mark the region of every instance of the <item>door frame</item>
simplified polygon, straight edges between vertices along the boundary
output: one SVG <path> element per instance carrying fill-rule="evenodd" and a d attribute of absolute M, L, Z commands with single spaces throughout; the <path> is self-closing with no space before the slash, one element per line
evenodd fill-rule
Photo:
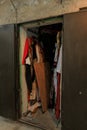
<path fill-rule="evenodd" d="M 16 25 L 18 25 L 18 33 L 19 31 L 21 26 L 23 26 L 26 30 L 27 27 L 31 27 L 30 28 L 44 26 L 53 24 L 62 23 L 63 23 L 63 15 L 55 17 L 53 17 L 42 19 L 32 21 L 20 23 Z M 21 122 L 28 125 L 32 125 L 39 128 L 43 128 L 42 127 L 37 125 L 33 123 L 33 124 L 30 122 L 26 122 L 20 119 L 21 115 L 21 111 L 18 111 L 20 112 L 19 121 L 20 122 Z M 19 40 L 19 35 L 21 34 L 18 34 L 18 42 Z M 20 72 L 19 74 L 19 81 L 20 79 Z M 20 109 L 21 110 L 21 105 L 20 107 L 21 103 L 19 106 Z M 20 85 L 19 90 L 21 87 L 19 82 L 19 87 Z M 19 50 L 18 53 L 19 55 Z M 19 59 L 19 56 L 18 57 Z M 19 69 L 19 71 L 20 71 L 20 70 Z M 44 129 L 45 129 L 45 128 L 44 127 Z"/>

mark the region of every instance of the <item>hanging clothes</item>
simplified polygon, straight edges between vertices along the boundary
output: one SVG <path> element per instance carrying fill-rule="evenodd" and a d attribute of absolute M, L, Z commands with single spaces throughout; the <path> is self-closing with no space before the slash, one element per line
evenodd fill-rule
<path fill-rule="evenodd" d="M 58 43 L 55 43 L 55 51 L 54 60 L 54 64 L 53 77 L 53 84 L 55 92 L 55 100 L 57 96 L 57 81 L 58 79 L 57 78 L 56 67 L 58 59 L 58 55 L 59 47 Z"/>
<path fill-rule="evenodd" d="M 62 70 L 62 45 L 61 45 L 59 53 L 59 56 L 57 64 L 56 72 L 61 74 Z"/>
<path fill-rule="evenodd" d="M 55 113 L 57 119 L 59 119 L 60 115 L 60 82 L 61 74 L 59 72 L 57 75 L 58 80 L 57 87 L 57 95 L 56 100 Z"/>
<path fill-rule="evenodd" d="M 25 65 L 25 76 L 27 87 L 30 93 L 32 90 L 32 84 L 31 71 L 31 63 L 29 55 L 30 52 L 31 54 L 31 50 L 32 52 L 30 45 L 31 47 L 32 42 L 32 38 L 26 38 L 25 43 L 23 55 L 22 62 L 23 65 Z"/>
<path fill-rule="evenodd" d="M 56 37 L 57 43 L 55 43 L 55 50 L 54 61 L 54 65 L 53 78 L 53 83 L 55 91 L 55 101 L 56 103 L 57 93 L 57 81 L 58 81 L 56 69 L 59 55 L 60 45 L 61 44 L 60 40 L 61 32 L 58 32 Z"/>
<path fill-rule="evenodd" d="M 56 118 L 58 119 L 60 116 L 60 82 L 61 78 L 62 66 L 62 45 L 61 45 L 59 53 L 59 56 L 57 64 L 57 69 L 56 67 L 58 81 L 57 84 L 57 92 L 56 105 L 55 110 Z"/>
<path fill-rule="evenodd" d="M 58 43 L 55 43 L 55 53 L 54 58 L 54 62 L 57 63 L 58 59 L 58 53 L 59 47 Z"/>
<path fill-rule="evenodd" d="M 22 63 L 23 65 L 26 64 L 28 59 L 27 58 L 30 58 L 28 57 L 29 56 L 29 52 L 33 51 L 31 50 L 31 47 L 30 47 L 32 42 L 32 38 L 26 38 L 26 41 L 25 41 L 24 52 L 23 53 Z M 29 62 L 30 62 L 30 61 Z M 30 64 L 30 63 L 29 64 Z"/>

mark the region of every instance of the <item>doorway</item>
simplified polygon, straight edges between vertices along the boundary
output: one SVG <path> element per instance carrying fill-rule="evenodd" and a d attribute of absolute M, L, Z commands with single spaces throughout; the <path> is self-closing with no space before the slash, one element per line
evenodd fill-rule
<path fill-rule="evenodd" d="M 49 20 L 40 21 L 35 23 L 29 23 L 21 24 L 20 27 L 20 40 L 19 55 L 20 71 L 20 75 L 21 99 L 20 104 L 21 108 L 20 113 L 21 111 L 21 117 L 20 121 L 24 123 L 25 123 L 39 127 L 43 129 L 61 130 L 61 87 L 62 79 L 60 75 L 61 72 L 56 72 L 57 68 L 58 60 L 59 57 L 63 39 L 62 27 L 63 25 L 63 18 L 58 18 Z M 26 49 L 28 46 L 28 50 Z M 31 53 L 28 52 L 30 51 Z"/>

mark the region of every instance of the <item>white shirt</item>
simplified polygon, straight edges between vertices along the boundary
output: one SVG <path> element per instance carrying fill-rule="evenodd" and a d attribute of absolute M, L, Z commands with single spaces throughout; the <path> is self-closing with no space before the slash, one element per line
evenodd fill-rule
<path fill-rule="evenodd" d="M 26 64 L 31 65 L 30 58 L 28 56 L 25 61 L 26 61 Z"/>
<path fill-rule="evenodd" d="M 61 45 L 59 53 L 59 56 L 56 69 L 57 72 L 60 73 L 62 72 L 62 45 Z"/>

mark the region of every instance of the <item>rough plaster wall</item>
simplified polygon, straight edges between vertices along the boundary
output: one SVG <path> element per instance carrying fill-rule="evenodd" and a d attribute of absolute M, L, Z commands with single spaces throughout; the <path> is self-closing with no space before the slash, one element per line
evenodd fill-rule
<path fill-rule="evenodd" d="M 87 0 L 62 0 L 62 5 L 60 2 L 61 0 L 13 0 L 13 2 L 15 6 L 17 9 L 17 20 L 18 22 L 22 22 L 26 21 L 35 20 L 37 19 L 49 17 L 56 16 L 67 13 L 74 12 L 78 11 L 79 9 L 79 8 L 87 6 Z M 16 15 L 14 7 L 12 5 L 10 0 L 0 0 L 0 24 L 2 24 L 15 23 L 16 21 Z"/>
<path fill-rule="evenodd" d="M 19 53 L 20 61 L 20 77 L 21 91 L 21 107 L 22 113 L 23 113 L 27 111 L 27 87 L 25 79 L 25 75 L 24 77 L 25 73 L 24 75 L 25 71 L 25 68 L 23 64 L 22 66 L 22 59 L 24 47 L 24 45 L 26 37 L 26 32 L 21 26 L 20 31 L 20 51 L 19 49 L 20 55 Z"/>

